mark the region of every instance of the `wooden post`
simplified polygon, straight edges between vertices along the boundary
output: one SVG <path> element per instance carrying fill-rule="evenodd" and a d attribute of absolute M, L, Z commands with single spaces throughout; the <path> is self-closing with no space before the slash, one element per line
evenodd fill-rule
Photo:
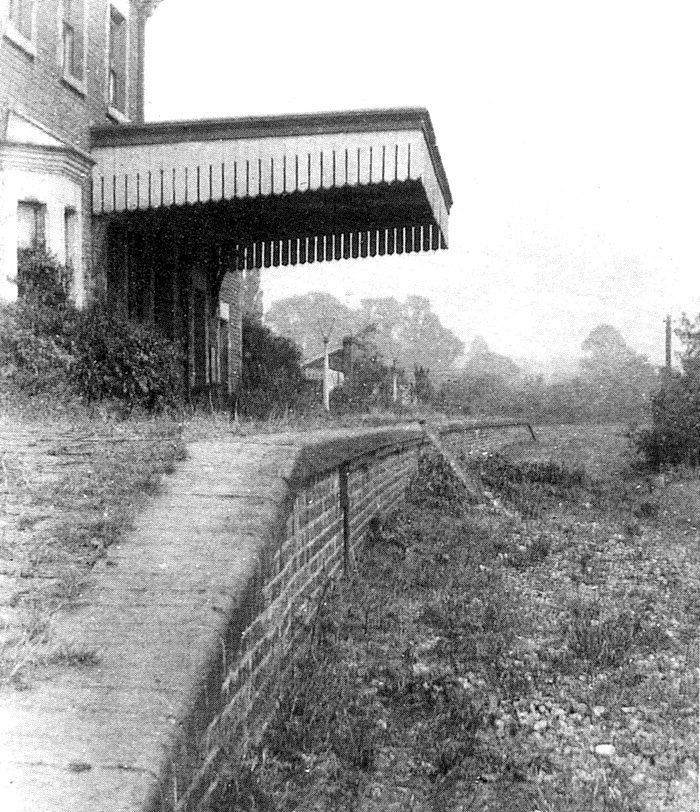
<path fill-rule="evenodd" d="M 351 571 L 356 571 L 357 567 L 351 543 L 350 520 L 350 505 L 348 475 L 349 471 L 347 463 L 339 466 L 339 497 L 342 516 L 343 528 L 343 553 L 344 569 L 346 574 Z"/>
<path fill-rule="evenodd" d="M 323 374 L 323 380 L 322 384 L 323 392 L 323 401 L 325 411 L 330 411 L 330 379 L 329 360 L 328 345 L 335 321 L 335 318 L 332 318 L 328 329 L 324 329 L 320 319 L 318 323 L 324 347 Z"/>
<path fill-rule="evenodd" d="M 344 384 L 347 390 L 350 391 L 352 386 L 353 358 L 352 356 L 353 352 L 352 344 L 353 340 L 351 336 L 349 337 L 344 337 L 342 343 L 343 350 Z"/>
<path fill-rule="evenodd" d="M 330 412 L 330 379 L 329 359 L 328 346 L 329 338 L 325 336 L 323 338 L 324 349 L 323 370 L 323 402 L 325 411 Z"/>

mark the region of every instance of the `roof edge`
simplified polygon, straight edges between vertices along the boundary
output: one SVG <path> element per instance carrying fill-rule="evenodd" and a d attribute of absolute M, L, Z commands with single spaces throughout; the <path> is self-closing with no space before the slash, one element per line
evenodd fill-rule
<path fill-rule="evenodd" d="M 190 141 L 314 135 L 350 132 L 369 132 L 394 129 L 398 130 L 419 129 L 423 132 L 437 177 L 449 211 L 453 201 L 428 109 L 420 107 L 406 107 L 336 111 L 277 115 L 135 123 L 124 125 L 101 125 L 91 127 L 91 144 L 93 148 L 132 146 Z"/>

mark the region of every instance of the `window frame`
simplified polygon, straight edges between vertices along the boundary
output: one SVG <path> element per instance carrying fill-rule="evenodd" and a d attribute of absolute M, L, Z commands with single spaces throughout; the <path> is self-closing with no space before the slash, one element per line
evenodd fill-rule
<path fill-rule="evenodd" d="M 4 36 L 11 42 L 31 57 L 34 58 L 37 52 L 36 41 L 36 32 L 37 10 L 38 4 L 37 0 L 9 0 L 7 10 L 6 23 L 4 31 Z M 29 7 L 30 26 L 29 35 L 16 24 L 14 10 L 19 8 L 21 17 L 21 10 L 23 5 Z"/>
<path fill-rule="evenodd" d="M 17 200 L 17 222 L 19 227 L 20 218 L 20 210 L 24 209 L 33 213 L 33 223 L 31 241 L 29 245 L 21 245 L 19 228 L 17 232 L 17 251 L 27 250 L 34 251 L 47 250 L 47 238 L 48 224 L 47 220 L 48 212 L 46 203 L 37 200 L 29 199 Z"/>
<path fill-rule="evenodd" d="M 106 84 L 107 110 L 109 116 L 118 122 L 124 123 L 129 121 L 128 111 L 129 107 L 129 19 L 127 8 L 112 2 L 107 5 L 107 17 L 106 28 L 107 32 L 106 75 L 107 79 Z M 117 21 L 123 29 L 122 42 L 120 55 L 123 71 L 121 78 L 115 66 L 120 66 L 115 58 L 115 47 L 119 44 L 115 42 L 113 25 Z M 115 94 L 114 76 L 123 80 L 123 109 L 118 106 L 120 99 Z"/>
<path fill-rule="evenodd" d="M 79 215 L 77 210 L 72 207 L 64 207 L 64 243 L 65 265 L 73 277 L 79 269 L 80 263 Z"/>
<path fill-rule="evenodd" d="M 62 0 L 59 24 L 59 60 L 62 80 L 84 96 L 86 92 L 87 54 L 88 43 L 87 8 L 86 0 Z M 70 58 L 67 49 L 67 39 L 66 35 L 69 30 L 72 35 L 72 46 L 70 50 Z"/>

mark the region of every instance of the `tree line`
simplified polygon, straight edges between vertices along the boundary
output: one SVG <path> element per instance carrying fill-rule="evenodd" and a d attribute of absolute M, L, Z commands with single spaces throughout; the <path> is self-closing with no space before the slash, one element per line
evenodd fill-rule
<path fill-rule="evenodd" d="M 274 302 L 265 319 L 267 327 L 296 343 L 305 359 L 323 354 L 323 336 L 331 324 L 336 344 L 344 337 L 355 337 L 360 352 L 354 353 L 356 366 L 350 382 L 334 396 L 337 405 L 361 408 L 390 401 L 391 390 L 411 388 L 412 403 L 419 402 L 452 414 L 480 415 L 497 414 L 540 420 L 642 420 L 648 412 L 658 381 L 658 371 L 646 358 L 629 347 L 616 327 L 604 323 L 593 329 L 583 343 L 577 371 L 566 379 L 550 383 L 541 375 L 532 375 L 514 360 L 491 350 L 483 337 L 476 337 L 466 353 L 463 342 L 440 322 L 427 297 L 409 296 L 403 304 L 392 297 L 363 299 L 358 308 L 350 308 L 328 293 L 314 292 Z"/>

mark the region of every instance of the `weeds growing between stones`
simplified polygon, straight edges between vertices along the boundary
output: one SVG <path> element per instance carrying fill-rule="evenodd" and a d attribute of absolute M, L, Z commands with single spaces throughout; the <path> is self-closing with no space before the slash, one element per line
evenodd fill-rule
<path fill-rule="evenodd" d="M 512 511 L 501 514 L 467 508 L 458 487 L 436 459 L 423 461 L 406 508 L 374 534 L 362 553 L 357 576 L 337 582 L 321 606 L 313 649 L 300 656 L 280 698 L 279 714 L 267 733 L 252 771 L 271 804 L 282 810 L 540 810 L 548 812 L 651 812 L 695 809 L 697 778 L 697 612 L 700 584 L 697 539 L 670 532 L 638 506 L 650 493 L 630 479 L 616 488 L 616 500 L 605 497 L 606 480 L 560 463 L 524 464 L 502 458 L 491 462 L 489 487 Z M 638 531 L 627 533 L 628 517 L 637 514 Z M 522 509 L 533 498 L 537 510 Z"/>

